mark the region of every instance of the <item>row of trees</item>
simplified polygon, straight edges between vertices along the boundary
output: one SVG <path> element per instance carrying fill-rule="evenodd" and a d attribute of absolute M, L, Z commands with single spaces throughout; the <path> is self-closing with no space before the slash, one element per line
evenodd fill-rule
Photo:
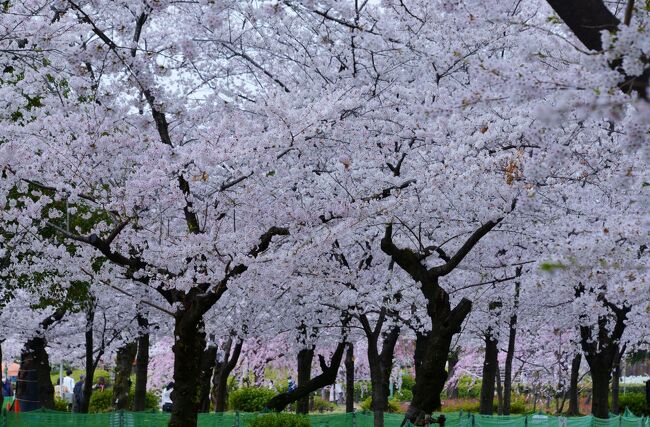
<path fill-rule="evenodd" d="M 594 0 L 506 2 L 469 0 L 350 2 L 158 1 L 126 2 L 28 0 L 3 3 L 1 53 L 4 66 L 0 88 L 3 109 L 0 148 L 2 220 L 2 314 L 27 335 L 22 362 L 34 361 L 44 373 L 48 363 L 47 338 L 54 324 L 83 330 L 86 370 L 91 373 L 103 356 L 115 353 L 122 373 L 133 358 L 145 367 L 151 334 L 173 336 L 174 407 L 169 426 L 193 426 L 210 388 L 223 388 L 242 339 L 264 340 L 280 334 L 291 337 L 298 362 L 298 389 L 274 397 L 267 407 L 280 410 L 321 387 L 333 382 L 349 342 L 365 337 L 376 427 L 383 425 L 398 336 L 409 337 L 416 342 L 411 357 L 417 379 L 406 419 L 419 426 L 440 404 L 450 350 L 460 337 L 481 337 L 485 345 L 483 410 L 494 394 L 499 349 L 505 349 L 504 409 L 508 407 L 516 361 L 540 346 L 530 336 L 569 336 L 573 355 L 583 353 L 593 377 L 593 414 L 608 417 L 608 379 L 621 353 L 648 345 L 647 218 L 648 194 L 648 7 L 634 2 L 613 10 Z M 317 342 L 332 351 L 330 358 L 320 357 L 321 375 L 311 377 Z M 71 332 L 55 338 L 71 352 L 79 336 Z M 49 387 L 43 387 L 41 402 L 48 406 Z"/>

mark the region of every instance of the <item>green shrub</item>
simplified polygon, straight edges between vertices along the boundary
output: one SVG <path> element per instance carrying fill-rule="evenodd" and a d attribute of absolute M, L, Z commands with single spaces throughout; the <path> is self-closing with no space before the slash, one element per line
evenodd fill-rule
<path fill-rule="evenodd" d="M 400 412 L 401 410 L 400 402 L 394 397 L 388 401 L 388 408 L 387 412 L 392 413 Z M 368 397 L 362 402 L 360 406 L 363 411 L 372 411 L 372 397 Z"/>
<path fill-rule="evenodd" d="M 523 398 L 516 398 L 511 401 L 510 410 L 510 414 L 524 414 L 528 413 L 525 401 Z"/>
<path fill-rule="evenodd" d="M 111 412 L 113 409 L 113 389 L 109 389 L 102 391 L 97 390 L 92 393 L 89 405 L 89 413 Z M 159 409 L 159 399 L 153 392 L 146 392 L 145 397 L 145 410 L 150 411 Z M 132 410 L 133 401 L 131 396 L 130 401 L 130 405 L 129 409 Z M 132 388 L 130 395 L 133 396 L 134 392 Z"/>
<path fill-rule="evenodd" d="M 412 390 L 415 384 L 415 380 L 413 376 L 406 374 L 402 376 L 402 390 L 406 389 L 408 390 Z"/>
<path fill-rule="evenodd" d="M 441 408 L 441 412 L 457 412 L 462 410 L 464 412 L 473 412 L 478 413 L 480 405 L 478 401 L 473 399 L 471 400 L 456 400 L 446 401 Z"/>
<path fill-rule="evenodd" d="M 232 392 L 229 397 L 229 409 L 233 411 L 250 412 L 258 412 L 264 409 L 268 401 L 276 394 L 274 391 L 267 388 L 251 387 L 243 388 Z"/>
<path fill-rule="evenodd" d="M 463 376 L 459 378 L 457 386 L 458 394 L 458 398 L 463 399 L 470 399 L 479 397 L 482 384 L 482 381 L 469 376 Z"/>
<path fill-rule="evenodd" d="M 255 418 L 251 424 L 251 427 L 312 427 L 307 417 L 300 415 L 285 413 L 270 413 L 268 414 L 260 415 Z"/>
<path fill-rule="evenodd" d="M 102 391 L 93 391 L 90 399 L 89 408 L 89 413 L 109 412 L 113 410 L 113 391 L 109 389 Z"/>
<path fill-rule="evenodd" d="M 413 396 L 411 389 L 402 388 L 402 389 L 398 391 L 395 393 L 395 397 L 398 401 L 403 402 L 409 402 L 412 400 Z"/>
<path fill-rule="evenodd" d="M 626 408 L 630 411 L 637 416 L 650 416 L 650 407 L 647 406 L 645 397 L 645 393 L 628 393 L 619 395 L 619 406 L 622 413 Z"/>
<path fill-rule="evenodd" d="M 55 395 L 54 400 L 54 410 L 59 411 L 64 411 L 64 412 L 68 411 L 68 405 L 67 401 Z"/>
<path fill-rule="evenodd" d="M 318 396 L 314 396 L 313 407 L 313 411 L 318 412 L 329 412 L 333 411 L 336 407 L 336 405 L 326 400 L 325 400 Z"/>

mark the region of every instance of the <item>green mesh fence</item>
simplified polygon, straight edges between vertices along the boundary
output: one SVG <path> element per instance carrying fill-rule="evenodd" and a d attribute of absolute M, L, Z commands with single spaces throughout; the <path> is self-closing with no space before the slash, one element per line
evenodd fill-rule
<path fill-rule="evenodd" d="M 169 420 L 169 414 L 144 412 L 137 413 L 129 412 L 118 412 L 99 414 L 74 414 L 62 412 L 41 410 L 25 413 L 7 413 L 3 416 L 2 423 L 5 427 L 165 427 Z M 650 427 L 650 419 L 646 417 L 637 417 L 627 410 L 622 416 L 613 415 L 608 419 L 600 419 L 590 416 L 568 418 L 543 415 L 526 415 L 492 416 L 464 413 L 445 413 L 446 420 L 445 427 Z M 329 414 L 309 416 L 312 427 L 373 427 L 374 417 L 372 413 L 357 413 L 351 414 Z M 198 414 L 198 427 L 249 427 L 258 414 L 250 413 L 230 413 L 212 414 Z M 404 419 L 402 414 L 384 414 L 385 427 L 399 427 Z"/>

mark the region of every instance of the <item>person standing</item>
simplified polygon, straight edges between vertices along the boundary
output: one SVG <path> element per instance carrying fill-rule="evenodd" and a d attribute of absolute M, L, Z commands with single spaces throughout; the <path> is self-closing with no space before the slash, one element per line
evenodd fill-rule
<path fill-rule="evenodd" d="M 72 412 L 80 412 L 81 408 L 81 403 L 83 399 L 83 388 L 85 376 L 81 375 L 79 381 L 74 385 L 73 392 L 73 397 Z"/>
<path fill-rule="evenodd" d="M 289 375 L 288 380 L 288 392 L 291 392 L 295 390 L 296 389 L 296 385 L 291 375 L 290 377 Z"/>
<path fill-rule="evenodd" d="M 3 396 L 6 397 L 13 397 L 13 390 L 12 386 L 11 381 L 8 376 L 6 377 L 2 384 L 2 388 Z"/>
<path fill-rule="evenodd" d="M 174 386 L 174 382 L 171 382 L 163 389 L 161 397 L 161 408 L 163 412 L 171 412 L 173 403 L 171 399 L 171 394 L 173 390 Z"/>
<path fill-rule="evenodd" d="M 66 375 L 63 379 L 61 387 L 62 387 L 63 399 L 67 402 L 69 407 L 73 401 L 73 391 L 75 386 L 75 382 L 72 376 L 72 370 L 67 368 Z"/>

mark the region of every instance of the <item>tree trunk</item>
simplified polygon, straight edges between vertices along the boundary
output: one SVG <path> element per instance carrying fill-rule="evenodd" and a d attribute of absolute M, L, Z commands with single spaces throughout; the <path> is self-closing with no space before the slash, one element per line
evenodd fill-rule
<path fill-rule="evenodd" d="M 483 415 L 492 415 L 494 408 L 494 395 L 498 356 L 497 340 L 493 339 L 491 332 L 488 332 L 485 337 L 486 346 L 482 374 L 482 385 L 480 397 L 480 404 L 479 413 Z"/>
<path fill-rule="evenodd" d="M 231 336 L 226 342 L 222 350 L 224 356 L 223 360 L 216 360 L 212 382 L 212 400 L 215 408 L 215 412 L 223 412 L 226 410 L 227 396 L 227 385 L 228 377 L 236 365 L 240 355 L 243 341 L 239 340 L 235 346 L 231 355 L 232 340 Z"/>
<path fill-rule="evenodd" d="M 503 407 L 503 415 L 510 415 L 512 394 L 512 370 L 516 339 L 516 330 L 517 316 L 513 315 L 510 320 L 509 335 L 508 344 L 505 362 L 504 373 Z"/>
<path fill-rule="evenodd" d="M 620 414 L 619 401 L 619 385 L 621 370 L 620 364 L 622 356 L 622 353 L 618 353 L 615 359 L 614 364 L 612 371 L 611 388 L 611 412 L 615 414 Z"/>
<path fill-rule="evenodd" d="M 434 323 L 426 341 L 426 350 L 423 356 L 422 361 L 417 373 L 413 390 L 413 399 L 405 416 L 405 420 L 408 420 L 416 425 L 422 425 L 426 415 L 431 413 L 441 407 L 440 394 L 444 387 L 447 377 L 447 373 L 445 367 L 453 335 L 444 330 L 441 324 Z"/>
<path fill-rule="evenodd" d="M 137 317 L 138 324 L 140 329 L 140 335 L 137 341 L 137 350 L 135 370 L 135 386 L 133 404 L 133 411 L 144 411 L 146 408 L 146 390 L 148 377 L 148 373 L 150 338 L 148 328 L 149 328 L 148 319 L 144 316 L 140 314 Z"/>
<path fill-rule="evenodd" d="M 116 357 L 115 376 L 115 380 L 113 388 L 113 399 L 115 410 L 128 410 L 130 406 L 130 390 L 131 382 L 130 378 L 132 370 L 133 361 L 136 355 L 137 347 L 136 342 L 131 342 L 118 349 Z"/>
<path fill-rule="evenodd" d="M 217 354 L 218 347 L 213 343 L 210 343 L 205 350 L 201 358 L 201 372 L 199 380 L 199 412 L 206 413 L 210 411 L 210 397 L 211 381 L 213 377 Z"/>
<path fill-rule="evenodd" d="M 314 353 L 314 348 L 313 346 L 309 348 L 300 350 L 297 355 L 298 387 L 303 386 L 309 382 L 311 378 L 311 370 Z M 296 410 L 296 414 L 308 414 L 309 410 L 309 395 L 306 395 L 297 401 Z"/>
<path fill-rule="evenodd" d="M 21 411 L 28 411 L 41 408 L 50 409 L 54 409 L 54 388 L 51 382 L 49 358 L 46 348 L 46 342 L 44 338 L 40 337 L 34 337 L 27 341 L 21 353 L 21 361 L 16 390 L 16 397 L 19 402 Z M 33 384 L 36 384 L 35 389 Z"/>
<path fill-rule="evenodd" d="M 572 360 L 570 381 L 569 394 L 569 403 L 568 416 L 579 416 L 579 396 L 578 389 L 579 371 L 581 363 L 582 357 L 582 353 L 577 353 Z"/>
<path fill-rule="evenodd" d="M 447 363 L 449 368 L 447 370 L 448 374 L 448 378 L 454 376 L 455 368 L 459 360 L 460 347 L 456 347 L 453 351 L 450 351 Z M 452 399 L 457 398 L 458 394 L 458 388 L 457 383 L 449 383 L 447 390 L 447 398 Z"/>
<path fill-rule="evenodd" d="M 349 343 L 347 348 L 345 360 L 346 380 L 346 412 L 350 413 L 354 412 L 354 378 L 355 374 L 354 369 L 354 353 L 353 344 Z"/>
<path fill-rule="evenodd" d="M 592 414 L 596 417 L 605 419 L 608 418 L 609 412 L 608 402 L 609 392 L 609 379 L 611 370 L 612 369 L 604 366 L 598 367 L 594 367 L 595 364 L 590 363 L 592 380 Z"/>
<path fill-rule="evenodd" d="M 95 310 L 92 306 L 87 309 L 86 316 L 85 349 L 85 376 L 81 400 L 79 410 L 82 413 L 88 413 L 90 399 L 92 394 L 93 379 L 96 366 L 94 354 L 94 324 Z"/>
<path fill-rule="evenodd" d="M 387 310 L 382 308 L 374 328 L 372 328 L 366 314 L 359 315 L 359 320 L 362 326 L 368 342 L 367 352 L 372 388 L 372 407 L 374 415 L 374 427 L 384 427 L 384 414 L 388 409 L 388 399 L 390 391 L 390 374 L 392 370 L 395 345 L 399 336 L 400 328 L 394 325 L 388 332 L 384 334 L 381 351 L 381 353 L 378 348 L 379 345 L 378 340 L 381 335 L 383 326 L 386 318 Z"/>
<path fill-rule="evenodd" d="M 510 415 L 512 394 L 512 372 L 516 341 L 517 323 L 517 314 L 515 313 L 510 318 L 508 343 L 505 362 L 504 371 L 503 407 L 503 415 Z M 520 282 L 515 282 L 515 302 L 514 307 L 516 311 L 519 306 Z M 520 265 L 516 270 L 516 276 L 521 276 L 522 268 Z"/>
<path fill-rule="evenodd" d="M 28 411 L 41 408 L 50 409 L 54 409 L 54 388 L 51 382 L 49 357 L 46 350 L 47 342 L 44 336 L 43 335 L 30 338 L 25 344 L 21 352 L 21 363 L 16 386 L 16 398 L 19 402 L 21 411 Z M 64 316 L 66 310 L 58 309 L 40 323 L 41 334 L 45 333 L 47 329 Z"/>
<path fill-rule="evenodd" d="M 503 389 L 501 379 L 500 369 L 499 367 L 498 360 L 497 358 L 496 365 L 496 375 L 495 373 L 496 380 L 496 384 L 497 400 L 498 404 L 497 408 L 497 414 L 499 415 L 503 415 Z"/>
<path fill-rule="evenodd" d="M 425 425 L 426 417 L 441 406 L 440 395 L 444 387 L 447 376 L 445 368 L 453 335 L 459 333 L 463 322 L 471 310 L 472 302 L 464 297 L 452 311 L 447 292 L 439 286 L 439 278 L 447 275 L 454 270 L 481 239 L 502 222 L 503 216 L 483 224 L 475 230 L 453 256 L 449 256 L 439 247 L 435 251 L 446 264 L 429 268 L 421 262 L 431 253 L 422 253 L 396 246 L 393 241 L 393 224 L 387 224 L 380 245 L 382 251 L 391 257 L 392 261 L 399 265 L 415 282 L 419 283 L 422 294 L 426 302 L 427 314 L 431 320 L 431 329 L 425 342 L 420 342 L 425 348 L 420 364 L 416 363 L 416 383 L 413 389 L 413 398 L 402 424 L 409 422 L 416 425 Z M 516 208 L 516 198 L 511 204 L 511 211 Z M 416 354 L 418 345 L 416 341 Z"/>
<path fill-rule="evenodd" d="M 173 348 L 174 356 L 174 388 L 171 394 L 172 404 L 172 413 L 168 427 L 195 427 L 197 423 L 197 417 L 199 406 L 198 394 L 199 380 L 201 373 L 201 359 L 206 343 L 202 317 L 202 313 L 198 313 L 190 307 L 190 309 L 177 311 L 175 318 L 175 325 L 174 332 L 175 340 Z"/>
<path fill-rule="evenodd" d="M 414 355 L 414 365 L 415 375 L 417 379 L 419 369 L 422 364 L 424 357 L 426 352 L 429 335 L 428 333 L 423 333 L 418 331 L 416 334 L 416 339 Z"/>

